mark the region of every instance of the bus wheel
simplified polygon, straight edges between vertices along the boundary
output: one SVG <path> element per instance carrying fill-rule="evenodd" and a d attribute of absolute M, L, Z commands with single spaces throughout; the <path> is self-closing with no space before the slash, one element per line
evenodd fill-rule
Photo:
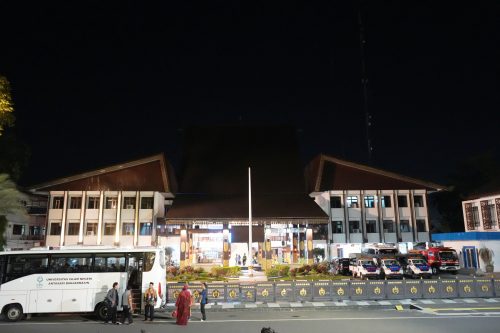
<path fill-rule="evenodd" d="M 18 304 L 14 304 L 7 306 L 7 307 L 5 311 L 5 316 L 7 320 L 13 322 L 17 321 L 21 319 L 23 315 L 23 311 L 21 306 Z"/>
<path fill-rule="evenodd" d="M 438 270 L 437 267 L 433 266 L 435 267 L 432 267 L 432 273 L 433 275 L 437 275 L 438 274 Z"/>
<path fill-rule="evenodd" d="M 95 310 L 95 314 L 98 320 L 102 321 L 106 320 L 107 316 L 107 308 L 105 304 L 104 303 L 100 303 L 96 306 Z"/>

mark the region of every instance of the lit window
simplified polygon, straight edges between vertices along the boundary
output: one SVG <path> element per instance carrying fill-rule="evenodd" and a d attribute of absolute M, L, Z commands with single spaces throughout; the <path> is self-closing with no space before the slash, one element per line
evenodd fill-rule
<path fill-rule="evenodd" d="M 366 209 L 367 208 L 374 208 L 376 203 L 376 197 L 374 196 L 365 196 L 364 200 Z"/>
<path fill-rule="evenodd" d="M 348 196 L 347 199 L 347 206 L 350 208 L 358 208 L 358 197 L 356 196 Z"/>

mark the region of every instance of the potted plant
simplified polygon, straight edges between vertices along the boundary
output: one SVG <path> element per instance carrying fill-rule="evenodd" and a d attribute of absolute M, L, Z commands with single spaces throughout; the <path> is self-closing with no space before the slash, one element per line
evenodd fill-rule
<path fill-rule="evenodd" d="M 493 258 L 494 254 L 492 250 L 486 247 L 482 247 L 484 248 L 479 249 L 479 255 L 481 259 L 482 259 L 486 266 L 485 268 L 486 272 L 487 273 L 491 273 L 494 271 Z"/>

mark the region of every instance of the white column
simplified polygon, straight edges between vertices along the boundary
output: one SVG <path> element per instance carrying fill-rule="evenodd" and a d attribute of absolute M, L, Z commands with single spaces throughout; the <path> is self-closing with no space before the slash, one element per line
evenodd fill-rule
<path fill-rule="evenodd" d="M 69 200 L 68 191 L 65 191 L 64 194 L 64 198 L 63 211 L 61 225 L 61 229 L 60 246 L 62 246 L 64 245 L 65 237 L 65 233 L 67 216 L 68 198 Z"/>
<path fill-rule="evenodd" d="M 121 218 L 122 202 L 122 191 L 119 191 L 118 194 L 117 204 L 116 223 L 115 238 L 115 242 L 114 240 L 115 245 L 119 245 L 120 237 Z"/>
<path fill-rule="evenodd" d="M 83 244 L 84 230 L 84 223 L 86 207 L 86 191 L 82 191 L 82 200 L 81 204 L 80 221 L 80 225 L 78 239 L 78 244 Z"/>
<path fill-rule="evenodd" d="M 102 230 L 104 207 L 104 191 L 100 191 L 100 195 L 99 214 L 98 221 L 97 240 L 97 245 L 101 245 L 102 241 Z"/>

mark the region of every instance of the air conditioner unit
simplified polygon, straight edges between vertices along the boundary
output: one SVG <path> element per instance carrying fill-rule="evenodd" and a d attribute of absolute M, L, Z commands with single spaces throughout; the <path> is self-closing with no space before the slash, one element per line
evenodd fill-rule
<path fill-rule="evenodd" d="M 133 205 L 132 204 L 128 204 L 127 206 L 126 204 L 126 209 L 134 209 Z"/>
<path fill-rule="evenodd" d="M 353 233 L 360 233 L 360 229 L 353 229 Z"/>

